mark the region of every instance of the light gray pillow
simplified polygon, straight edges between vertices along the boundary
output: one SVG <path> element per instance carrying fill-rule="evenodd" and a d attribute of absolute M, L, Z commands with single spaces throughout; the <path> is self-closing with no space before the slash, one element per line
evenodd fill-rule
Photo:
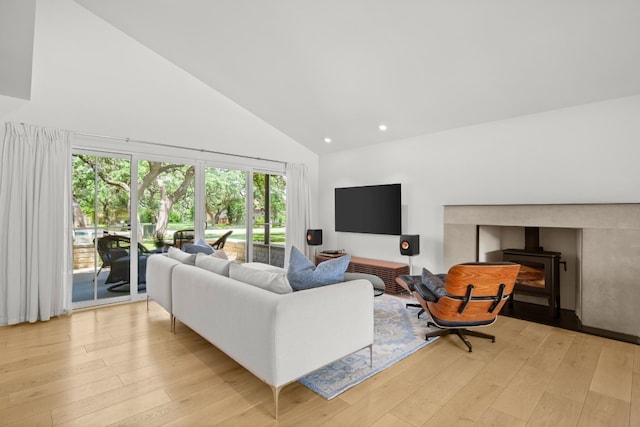
<path fill-rule="evenodd" d="M 178 249 L 174 247 L 170 247 L 168 251 L 168 256 L 181 262 L 184 264 L 195 265 L 196 254 L 189 254 Z"/>
<path fill-rule="evenodd" d="M 196 258 L 195 265 L 200 268 L 202 268 L 217 274 L 229 277 L 229 267 L 232 262 L 231 260 L 222 259 L 207 255 L 203 253 L 197 253 Z"/>
<path fill-rule="evenodd" d="M 344 272 L 344 281 L 349 281 L 353 280 L 362 279 L 368 280 L 372 284 L 373 288 L 378 290 L 385 291 L 385 284 L 383 280 L 379 277 L 371 274 L 355 272 Z"/>
<path fill-rule="evenodd" d="M 288 281 L 285 273 L 280 273 L 272 272 L 246 267 L 240 264 L 234 263 L 230 263 L 229 277 L 236 280 L 264 289 L 275 293 L 282 294 L 290 293 L 293 291 Z"/>

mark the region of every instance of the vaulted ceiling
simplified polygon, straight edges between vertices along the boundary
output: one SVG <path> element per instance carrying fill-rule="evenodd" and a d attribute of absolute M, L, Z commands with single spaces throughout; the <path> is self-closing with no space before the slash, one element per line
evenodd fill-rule
<path fill-rule="evenodd" d="M 438 0 L 270 0 L 75 0 L 76 2 L 318 154 L 518 116 L 614 98 L 640 94 L 640 1 L 636 0 Z M 387 131 L 379 131 L 379 124 L 387 125 Z"/>

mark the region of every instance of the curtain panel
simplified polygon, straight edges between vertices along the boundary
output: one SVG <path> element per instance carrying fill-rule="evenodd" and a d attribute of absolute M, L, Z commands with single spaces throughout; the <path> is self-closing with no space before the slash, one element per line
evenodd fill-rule
<path fill-rule="evenodd" d="M 285 174 L 287 180 L 286 189 L 287 196 L 286 203 L 286 216 L 287 220 L 286 235 L 285 262 L 285 266 L 288 266 L 291 249 L 291 246 L 295 246 L 302 252 L 310 257 L 310 250 L 306 242 L 306 231 L 310 226 L 312 222 L 311 214 L 310 185 L 308 178 L 308 173 L 306 165 L 294 163 L 287 163 Z"/>
<path fill-rule="evenodd" d="M 70 132 L 62 130 L 43 128 L 17 123 L 5 123 L 5 135 L 0 147 L 0 324 L 12 324 L 48 320 L 52 317 L 70 312 L 71 303 L 72 259 L 72 246 L 70 212 L 71 200 L 71 149 Z"/>

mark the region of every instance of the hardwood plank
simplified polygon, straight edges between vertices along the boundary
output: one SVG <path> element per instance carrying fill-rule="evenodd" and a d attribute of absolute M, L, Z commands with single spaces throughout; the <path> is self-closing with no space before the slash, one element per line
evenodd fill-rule
<path fill-rule="evenodd" d="M 400 419 L 396 417 L 391 414 L 386 414 L 380 419 L 378 421 L 371 425 L 371 427 L 411 427 L 411 425 Z"/>
<path fill-rule="evenodd" d="M 420 388 L 394 407 L 391 411 L 392 414 L 414 425 L 419 425 L 424 423 L 437 413 L 440 409 L 443 406 L 474 378 L 477 373 L 482 369 L 483 363 L 465 356 L 459 358 L 452 364 L 448 366 L 440 372 L 432 377 L 430 381 L 420 386 Z"/>
<path fill-rule="evenodd" d="M 585 335 L 578 334 L 555 373 L 546 391 L 556 395 L 569 398 L 579 402 L 584 402 L 590 386 L 603 345 L 603 339 L 594 339 Z"/>
<path fill-rule="evenodd" d="M 131 416 L 166 403 L 170 401 L 170 399 L 163 390 L 157 390 L 144 394 L 138 395 L 127 400 L 81 417 L 73 419 L 64 423 L 58 425 L 63 426 L 79 426 L 83 427 L 96 424 L 96 420 L 101 425 L 107 425 L 121 421 Z"/>
<path fill-rule="evenodd" d="M 2 418 L 0 424 L 17 422 L 21 420 L 27 424 L 28 416 L 35 412 L 46 411 L 51 419 L 50 411 L 55 408 L 85 399 L 90 396 L 94 396 L 116 390 L 123 385 L 117 377 L 112 377 L 92 382 L 54 394 L 50 394 L 40 397 L 27 400 L 17 401 L 13 401 L 1 410 Z"/>
<path fill-rule="evenodd" d="M 511 382 L 507 385 L 492 407 L 504 413 L 524 421 L 528 420 L 541 398 L 548 384 L 552 380 L 552 375 L 546 372 L 541 372 L 536 368 L 525 364 L 513 378 Z"/>
<path fill-rule="evenodd" d="M 633 344 L 619 342 L 610 340 L 606 340 L 602 349 L 590 387 L 590 391 L 605 395 L 627 402 L 631 402 L 631 394 L 632 376 L 634 361 L 634 349 Z"/>
<path fill-rule="evenodd" d="M 480 420 L 483 415 L 487 411 L 505 387 L 501 386 L 486 380 L 484 377 L 476 376 L 471 381 L 444 404 L 441 408 L 424 426 L 455 426 L 468 424 L 472 425 Z"/>
<path fill-rule="evenodd" d="M 51 418 L 49 411 L 45 411 L 37 413 L 30 412 L 32 413 L 25 414 L 25 418 L 23 418 L 17 421 L 9 423 L 2 423 L 3 426 L 10 427 L 48 427 L 53 426 Z"/>
<path fill-rule="evenodd" d="M 290 407 L 285 411 L 281 411 L 279 419 L 278 426 L 283 427 L 295 427 L 302 426 L 309 427 L 321 425 L 327 423 L 327 420 L 335 414 L 344 410 L 350 405 L 338 397 L 331 400 L 326 400 L 312 392 L 308 390 L 312 395 L 309 399 L 304 400 L 305 404 L 299 404 L 302 402 L 297 398 L 299 393 L 295 392 L 296 399 Z M 304 390 L 306 387 L 301 386 Z"/>
<path fill-rule="evenodd" d="M 483 415 L 481 419 L 474 425 L 477 427 L 525 427 L 525 422 L 511 415 L 502 412 L 498 410 L 493 408 L 489 408 Z"/>
<path fill-rule="evenodd" d="M 161 389 L 162 383 L 156 377 L 155 381 L 146 381 L 129 385 L 122 386 L 112 391 L 104 392 L 75 401 L 62 404 L 51 410 L 51 414 L 54 424 L 62 424 L 70 421 L 99 411 L 119 404 L 126 401 L 133 399 L 137 396 L 146 394 Z"/>
<path fill-rule="evenodd" d="M 120 426 L 161 426 L 176 420 L 188 415 L 202 406 L 206 405 L 213 401 L 222 399 L 233 391 L 230 387 L 220 383 L 211 385 L 187 396 L 183 399 L 171 400 L 163 404 L 152 407 L 145 411 L 125 419 L 120 420 L 116 423 Z"/>
<path fill-rule="evenodd" d="M 590 390 L 584 403 L 583 410 L 578 425 L 580 427 L 615 427 L 630 426 L 630 403 L 602 394 Z"/>
<path fill-rule="evenodd" d="M 632 395 L 630 415 L 630 426 L 640 426 L 640 373 L 633 373 Z"/>
<path fill-rule="evenodd" d="M 577 401 L 570 398 L 545 392 L 541 398 L 528 421 L 527 426 L 547 426 L 551 427 L 562 426 L 575 426 L 579 421 L 582 409 L 582 402 Z"/>
<path fill-rule="evenodd" d="M 74 384 L 87 378 L 96 380 L 108 377 L 110 374 L 101 359 L 83 359 L 77 358 L 68 365 L 61 365 L 60 361 L 41 365 L 30 369 L 15 371 L 5 375 L 0 380 L 0 387 L 3 394 L 7 392 L 10 401 L 30 398 L 45 395 L 47 389 L 52 388 L 59 390 L 67 383 Z"/>
<path fill-rule="evenodd" d="M 324 425 L 332 426 L 339 425 L 370 425 L 376 422 L 395 407 L 415 395 L 420 388 L 417 384 L 409 384 L 402 378 L 396 378 L 383 384 L 381 389 L 376 392 L 370 393 L 360 399 L 332 417 L 328 419 Z"/>

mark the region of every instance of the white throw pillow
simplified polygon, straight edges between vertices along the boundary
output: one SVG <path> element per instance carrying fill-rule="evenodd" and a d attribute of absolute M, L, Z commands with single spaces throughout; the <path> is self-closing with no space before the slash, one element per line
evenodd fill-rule
<path fill-rule="evenodd" d="M 219 249 L 209 256 L 222 259 L 228 259 L 228 257 L 226 253 L 223 249 Z"/>
<path fill-rule="evenodd" d="M 168 256 L 185 264 L 191 265 L 195 265 L 196 258 L 196 254 L 189 254 L 178 249 L 174 247 L 170 247 L 168 251 Z"/>
<path fill-rule="evenodd" d="M 196 258 L 195 265 L 200 268 L 202 268 L 217 274 L 229 277 L 229 267 L 232 262 L 231 260 L 221 259 L 201 253 L 197 253 Z"/>
<path fill-rule="evenodd" d="M 264 289 L 275 293 L 282 294 L 290 293 L 293 291 L 288 281 L 285 273 L 279 273 L 260 270 L 246 267 L 241 264 L 231 263 L 230 266 L 229 277 L 236 280 Z"/>

